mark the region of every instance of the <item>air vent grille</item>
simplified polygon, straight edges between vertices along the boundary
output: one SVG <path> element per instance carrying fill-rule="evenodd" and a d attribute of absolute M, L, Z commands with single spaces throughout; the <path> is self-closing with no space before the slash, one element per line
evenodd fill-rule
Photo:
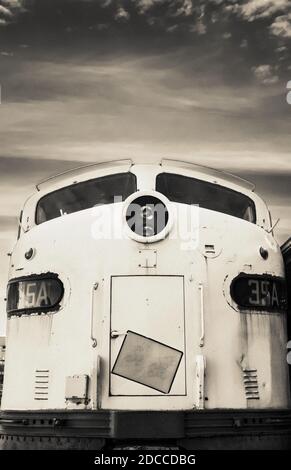
<path fill-rule="evenodd" d="M 47 369 L 37 369 L 35 372 L 34 394 L 34 400 L 41 401 L 43 401 L 48 400 L 49 384 L 49 370 Z"/>
<path fill-rule="evenodd" d="M 245 391 L 245 395 L 247 400 L 256 400 L 260 399 L 259 392 L 259 388 L 257 374 L 257 369 L 244 369 L 243 372 L 243 379 Z"/>

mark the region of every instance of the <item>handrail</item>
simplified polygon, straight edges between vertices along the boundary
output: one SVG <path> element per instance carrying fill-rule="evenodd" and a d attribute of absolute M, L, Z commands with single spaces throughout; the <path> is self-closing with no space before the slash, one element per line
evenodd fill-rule
<path fill-rule="evenodd" d="M 202 347 L 204 346 L 205 333 L 204 316 L 204 287 L 202 283 L 199 283 L 200 299 L 200 320 L 201 334 L 199 340 L 199 346 Z"/>
<path fill-rule="evenodd" d="M 36 184 L 36 188 L 39 192 L 40 190 L 40 186 L 53 180 L 55 180 L 61 177 L 76 173 L 80 173 L 84 170 L 91 169 L 89 168 L 104 166 L 108 166 L 108 167 L 120 164 L 128 164 L 130 168 L 133 164 L 133 163 L 131 159 L 122 159 L 118 160 L 112 160 L 107 162 L 93 163 L 92 163 L 67 170 L 56 175 L 51 176 L 42 180 L 38 183 Z"/>
<path fill-rule="evenodd" d="M 93 323 L 94 313 L 94 292 L 97 291 L 99 284 L 100 283 L 96 282 L 93 287 L 92 292 L 92 299 L 91 310 L 90 329 L 90 338 L 92 342 L 92 347 L 95 348 L 97 347 L 97 340 L 94 335 L 93 327 L 94 327 Z"/>
<path fill-rule="evenodd" d="M 173 159 L 162 159 L 160 164 L 161 166 L 174 165 L 178 166 L 185 165 L 199 172 L 199 171 L 207 175 L 212 176 L 223 179 L 231 183 L 239 185 L 250 191 L 255 191 L 255 184 L 245 179 L 226 171 L 217 169 L 203 165 L 198 164 L 193 162 Z"/>

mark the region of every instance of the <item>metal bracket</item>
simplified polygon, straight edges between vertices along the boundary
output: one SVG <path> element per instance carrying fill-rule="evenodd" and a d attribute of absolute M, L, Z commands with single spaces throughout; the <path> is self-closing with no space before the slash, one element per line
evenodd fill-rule
<path fill-rule="evenodd" d="M 141 268 L 156 268 L 157 266 L 157 250 L 147 249 L 140 249 L 138 252 L 138 267 Z"/>
<path fill-rule="evenodd" d="M 127 333 L 127 331 L 118 331 L 114 330 L 112 331 L 111 332 L 111 338 L 113 339 L 123 335 L 126 335 Z"/>

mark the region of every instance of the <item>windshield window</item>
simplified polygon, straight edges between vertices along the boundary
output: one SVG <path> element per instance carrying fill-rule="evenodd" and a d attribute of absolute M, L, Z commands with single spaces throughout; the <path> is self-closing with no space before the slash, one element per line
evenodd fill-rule
<path fill-rule="evenodd" d="M 255 224 L 256 220 L 255 205 L 253 201 L 247 196 L 228 188 L 204 181 L 181 175 L 166 173 L 162 173 L 157 176 L 156 183 L 156 190 L 162 193 L 171 201 L 179 203 L 194 205 L 198 205 L 203 208 L 223 213 L 246 220 Z"/>
<path fill-rule="evenodd" d="M 131 194 L 136 191 L 136 176 L 131 173 L 120 173 L 106 176 L 75 184 L 60 189 L 46 195 L 38 202 L 36 213 L 36 224 L 40 224 L 52 219 L 96 206 L 114 203 L 123 201 Z"/>

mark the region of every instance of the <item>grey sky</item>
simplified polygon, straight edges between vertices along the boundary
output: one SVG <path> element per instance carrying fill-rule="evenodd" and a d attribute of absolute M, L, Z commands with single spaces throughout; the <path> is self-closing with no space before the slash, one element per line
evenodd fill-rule
<path fill-rule="evenodd" d="M 291 233 L 291 218 L 289 212 L 291 188 L 290 128 L 291 108 L 286 101 L 286 84 L 291 78 L 290 44 L 291 38 L 291 2 L 284 0 L 203 1 L 179 0 L 0 0 L 0 79 L 2 90 L 2 102 L 0 110 L 0 261 L 2 266 L 0 276 L 0 313 L 0 336 L 4 325 L 4 296 L 7 278 L 7 254 L 15 239 L 15 222 L 24 199 L 30 192 L 35 182 L 48 175 L 88 162 L 125 157 L 155 161 L 165 156 L 186 159 L 246 175 L 257 184 L 258 189 L 272 208 L 273 218 L 282 217 L 276 233 L 280 242 Z"/>

